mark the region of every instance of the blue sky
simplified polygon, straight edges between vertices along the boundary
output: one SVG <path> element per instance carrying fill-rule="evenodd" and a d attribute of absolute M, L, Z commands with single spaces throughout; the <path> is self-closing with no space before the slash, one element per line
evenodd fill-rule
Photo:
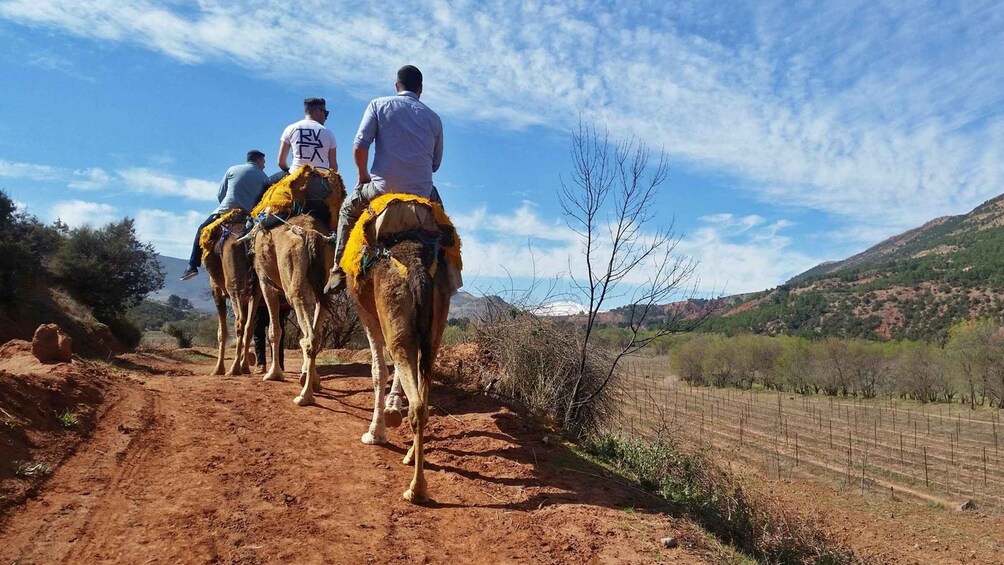
<path fill-rule="evenodd" d="M 355 183 L 349 147 L 367 100 L 392 93 L 395 68 L 412 62 L 426 73 L 424 100 L 443 117 L 446 139 L 444 164 L 435 179 L 465 241 L 465 278 L 471 291 L 494 289 L 510 275 L 521 281 L 535 271 L 527 248 L 532 248 L 538 274 L 560 276 L 581 268 L 576 244 L 562 224 L 556 197 L 560 174 L 568 175 L 570 133 L 580 120 L 607 127 L 613 136 L 632 136 L 668 153 L 672 171 L 659 196 L 658 224 L 674 224 L 682 239 L 678 249 L 699 261 L 700 288 L 740 292 L 769 288 L 822 260 L 839 259 L 940 215 L 962 213 L 1004 190 L 1004 7 L 993 3 L 847 2 L 800 4 L 785 2 L 476 2 L 318 3 L 312 14 L 295 14 L 304 5 L 257 0 L 239 2 L 0 1 L 0 183 L 25 209 L 47 221 L 59 217 L 71 225 L 98 224 L 127 215 L 136 219 L 139 234 L 166 255 L 185 257 L 196 225 L 215 207 L 215 190 L 224 171 L 252 147 L 266 151 L 271 174 L 281 129 L 301 116 L 304 96 L 326 97 L 347 183 Z"/>

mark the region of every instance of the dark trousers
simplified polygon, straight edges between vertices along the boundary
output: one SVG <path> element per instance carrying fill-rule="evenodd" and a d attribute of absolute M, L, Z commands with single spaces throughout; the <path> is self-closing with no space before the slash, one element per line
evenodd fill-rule
<path fill-rule="evenodd" d="M 267 332 L 270 320 L 267 305 L 262 301 L 259 306 L 257 311 L 253 336 L 257 362 L 258 365 L 265 365 L 266 351 L 268 343 Z M 290 309 L 280 305 L 279 319 L 280 335 L 279 353 L 278 364 L 280 369 L 284 369 L 284 354 L 285 322 Z"/>
<path fill-rule="evenodd" d="M 200 237 L 203 229 L 221 216 L 217 213 L 213 213 L 201 224 L 197 230 L 189 263 L 189 268 L 196 269 L 201 265 L 202 259 L 202 250 L 200 244 Z"/>

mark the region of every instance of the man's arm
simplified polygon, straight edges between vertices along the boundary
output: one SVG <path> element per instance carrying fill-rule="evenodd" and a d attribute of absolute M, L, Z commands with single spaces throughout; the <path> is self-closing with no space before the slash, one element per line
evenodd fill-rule
<path fill-rule="evenodd" d="M 368 148 L 360 147 L 354 147 L 353 152 L 353 158 L 358 172 L 359 184 L 364 184 L 372 181 L 368 169 Z"/>
<path fill-rule="evenodd" d="M 357 169 L 360 184 L 371 182 L 371 177 L 368 170 L 368 153 L 369 147 L 376 137 L 378 127 L 374 102 L 371 102 L 365 110 L 353 144 L 353 159 Z"/>
<path fill-rule="evenodd" d="M 222 203 L 226 195 L 228 188 L 229 169 L 224 176 L 219 188 L 217 197 L 219 203 Z"/>
<path fill-rule="evenodd" d="M 332 171 L 338 172 L 338 166 L 336 154 L 336 148 L 332 147 L 332 148 L 328 150 L 328 156 L 329 166 Z"/>
<path fill-rule="evenodd" d="M 289 166 L 287 160 L 289 152 L 291 146 L 289 142 L 282 139 L 278 153 L 278 165 L 281 170 L 288 172 L 290 167 Z"/>
<path fill-rule="evenodd" d="M 432 171 L 435 172 L 439 169 L 442 161 L 443 153 L 443 136 L 441 128 L 435 139 L 435 143 L 433 153 Z"/>

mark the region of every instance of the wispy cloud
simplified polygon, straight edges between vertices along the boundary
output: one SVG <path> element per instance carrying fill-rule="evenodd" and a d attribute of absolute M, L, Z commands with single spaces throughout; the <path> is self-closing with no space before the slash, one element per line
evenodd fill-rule
<path fill-rule="evenodd" d="M 771 287 L 819 263 L 819 259 L 792 249 L 792 238 L 784 233 L 795 225 L 786 219 L 770 221 L 758 215 L 736 216 L 727 212 L 701 217 L 701 225 L 692 233 L 681 238 L 676 248 L 677 256 L 694 258 L 698 264 L 695 274 L 701 292 L 723 291 L 730 293 L 750 292 Z M 571 273 L 581 278 L 586 268 L 582 254 L 581 240 L 566 226 L 550 225 L 532 206 L 524 205 L 507 213 L 487 213 L 484 209 L 453 215 L 464 239 L 465 278 L 568 278 Z M 644 264 L 625 280 L 628 285 L 645 283 L 648 272 Z M 513 226 L 538 226 L 517 233 Z"/>
<path fill-rule="evenodd" d="M 200 179 L 181 177 L 145 168 L 132 168 L 115 171 L 129 190 L 147 192 L 161 196 L 180 196 L 191 200 L 212 201 L 216 200 L 219 184 Z"/>
<path fill-rule="evenodd" d="M 147 2 L 13 0 L 0 5 L 0 16 L 24 24 L 47 27 L 98 40 L 137 43 L 186 63 L 225 59 L 278 79 L 305 66 L 324 69 L 331 82 L 363 96 L 380 90 L 402 60 L 416 63 L 426 72 L 428 101 L 457 119 L 480 120 L 515 128 L 536 124 L 565 129 L 581 116 L 623 133 L 632 133 L 692 165 L 737 176 L 743 188 L 769 203 L 808 207 L 853 218 L 856 223 L 898 230 L 944 212 L 961 212 L 999 191 L 1004 182 L 1004 116 L 1001 111 L 1004 62 L 991 46 L 1001 43 L 1004 6 L 998 3 L 930 4 L 883 2 L 839 2 L 801 7 L 789 3 L 775 4 L 685 6 L 661 2 L 613 3 L 598 11 L 593 3 L 538 2 L 386 4 L 340 3 L 305 20 L 285 17 L 282 3 L 263 0 L 237 5 L 208 2 L 193 6 Z M 247 41 L 231 42 L 229 30 L 238 29 Z"/>
<path fill-rule="evenodd" d="M 219 185 L 207 180 L 187 177 L 183 177 L 147 168 L 129 168 L 108 172 L 100 168 L 71 169 L 43 164 L 9 161 L 0 158 L 0 177 L 12 178 L 51 183 L 64 183 L 69 188 L 82 191 L 93 191 L 112 188 L 112 189 L 153 194 L 159 196 L 177 197 L 199 201 L 215 201 Z"/>
<path fill-rule="evenodd" d="M 194 211 L 188 211 L 180 214 L 157 209 L 141 209 L 135 215 L 135 225 L 138 238 L 142 241 L 152 244 L 157 251 L 163 255 L 180 258 L 185 258 L 189 256 L 198 225 L 205 219 L 206 214 Z"/>
<path fill-rule="evenodd" d="M 70 169 L 44 164 L 11 161 L 0 158 L 0 177 L 22 179 L 47 182 L 64 182 L 71 188 L 82 190 L 92 190 L 106 187 L 111 177 L 103 170 L 99 168 Z"/>

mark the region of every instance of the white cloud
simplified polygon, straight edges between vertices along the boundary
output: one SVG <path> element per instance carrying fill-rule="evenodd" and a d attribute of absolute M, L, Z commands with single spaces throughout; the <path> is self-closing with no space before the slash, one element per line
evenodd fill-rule
<path fill-rule="evenodd" d="M 756 215 L 738 217 L 731 214 L 717 214 L 701 218 L 703 225 L 682 240 L 678 248 L 679 252 L 692 256 L 700 262 L 695 275 L 700 279 L 700 289 L 707 291 L 722 291 L 729 294 L 757 291 L 775 286 L 819 263 L 819 259 L 811 257 L 790 248 L 791 238 L 781 234 L 782 230 L 791 227 L 792 223 L 786 220 L 770 222 Z"/>
<path fill-rule="evenodd" d="M 75 179 L 70 181 L 67 185 L 71 188 L 79 190 L 95 190 L 105 188 L 110 184 L 112 178 L 105 170 L 98 168 L 90 168 L 72 171 Z"/>
<path fill-rule="evenodd" d="M 77 200 L 69 200 L 67 201 L 60 201 L 53 205 L 51 215 L 53 219 L 58 219 L 72 228 L 88 225 L 94 227 L 99 227 L 117 220 L 122 217 L 113 206 L 106 204 Z"/>
<path fill-rule="evenodd" d="M 238 6 L 209 2 L 187 7 L 143 1 L 15 0 L 0 5 L 0 16 L 24 24 L 48 27 L 99 40 L 135 42 L 186 63 L 228 60 L 275 78 L 286 78 L 304 67 L 325 68 L 327 80 L 362 97 L 382 91 L 400 61 L 413 61 L 426 71 L 426 97 L 435 108 L 460 119 L 483 120 L 514 128 L 537 124 L 566 129 L 581 116 L 666 149 L 675 159 L 744 178 L 743 186 L 767 202 L 809 207 L 848 216 L 858 223 L 904 229 L 939 213 L 965 211 L 1004 186 L 1004 118 L 998 109 L 1004 62 L 991 46 L 999 43 L 1002 6 L 829 3 L 806 9 L 787 3 L 740 7 L 711 4 L 685 7 L 659 2 L 623 3 L 598 12 L 591 3 L 544 2 L 387 4 L 343 3 L 313 15 L 309 21 L 285 16 L 287 8 L 279 2 L 261 0 Z M 173 184 L 170 189 L 203 194 L 202 189 Z M 227 30 L 238 30 L 249 40 L 234 42 Z"/>
<path fill-rule="evenodd" d="M 11 161 L 0 159 L 0 177 L 24 179 L 34 181 L 56 183 L 65 182 L 68 188 L 84 191 L 91 191 L 110 188 L 122 189 L 128 191 L 154 194 L 158 196 L 179 197 L 191 200 L 215 202 L 219 184 L 202 179 L 178 176 L 147 168 L 127 168 L 110 173 L 100 168 L 69 169 L 43 164 Z"/>
<path fill-rule="evenodd" d="M 216 201 L 219 185 L 210 181 L 200 179 L 179 177 L 165 173 L 144 168 L 131 168 L 116 171 L 118 175 L 122 180 L 126 189 L 141 192 L 147 192 L 162 196 L 179 196 L 190 200 L 211 201 Z"/>
<path fill-rule="evenodd" d="M 727 212 L 702 217 L 700 226 L 691 234 L 683 236 L 676 247 L 676 256 L 693 258 L 698 263 L 695 276 L 701 292 L 723 291 L 729 294 L 761 290 L 772 287 L 819 263 L 819 259 L 791 249 L 792 239 L 782 233 L 795 224 L 785 219 L 770 221 L 758 215 L 736 216 Z M 570 272 L 581 278 L 586 269 L 579 238 L 565 226 L 552 226 L 540 218 L 534 209 L 525 204 L 507 214 L 489 214 L 482 207 L 470 213 L 453 214 L 464 245 L 465 277 L 469 280 L 480 278 L 505 279 L 509 277 L 546 279 L 555 277 L 567 279 Z M 645 283 L 651 265 L 642 265 L 625 280 L 626 285 L 636 285 Z M 512 226 L 539 226 L 514 235 Z"/>
<path fill-rule="evenodd" d="M 55 180 L 61 177 L 63 173 L 60 169 L 52 166 L 28 163 L 11 161 L 0 159 L 0 177 L 9 178 L 21 178 L 30 180 L 45 181 Z"/>
<path fill-rule="evenodd" d="M 208 214 L 192 211 L 179 214 L 156 209 L 140 209 L 135 216 L 135 225 L 138 237 L 141 241 L 152 244 L 160 254 L 178 258 L 186 258 L 190 255 L 197 229 Z"/>

